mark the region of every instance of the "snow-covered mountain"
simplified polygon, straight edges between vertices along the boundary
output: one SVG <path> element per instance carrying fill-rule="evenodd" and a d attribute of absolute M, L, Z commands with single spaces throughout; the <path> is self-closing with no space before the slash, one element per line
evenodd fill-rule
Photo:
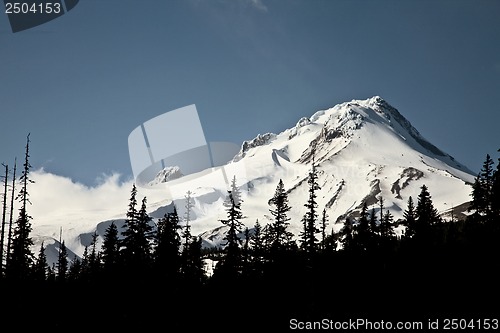
<path fill-rule="evenodd" d="M 302 225 L 300 221 L 305 212 L 308 187 L 307 180 L 313 161 L 317 166 L 320 189 L 317 193 L 318 210 L 325 208 L 329 217 L 329 227 L 337 231 L 342 227 L 342 218 L 359 210 L 364 201 L 371 207 L 378 209 L 377 198 L 383 196 L 385 209 L 389 209 L 396 219 L 402 218 L 409 196 L 416 202 L 422 184 L 427 185 L 435 206 L 443 215 L 453 210 L 456 217 L 470 199 L 470 185 L 474 180 L 474 173 L 424 138 L 399 111 L 380 97 L 376 96 L 365 100 L 353 100 L 300 119 L 295 126 L 280 133 L 266 133 L 243 143 L 238 154 L 224 166 L 205 171 L 197 175 L 186 177 L 177 169 L 171 168 L 160 173 L 145 191 L 151 191 L 153 197 L 163 199 L 153 202 L 149 199 L 151 215 L 158 218 L 175 206 L 182 217 L 185 211 L 187 191 L 190 191 L 194 206 L 190 214 L 192 233 L 203 236 L 205 247 L 220 244 L 225 230 L 220 221 L 227 217 L 223 203 L 233 180 L 239 188 L 243 199 L 241 207 L 245 217 L 242 222 L 251 229 L 257 220 L 262 226 L 271 221 L 268 200 L 273 196 L 278 182 L 282 179 L 288 194 L 291 211 L 290 231 L 298 235 Z M 114 219 L 120 221 L 120 217 L 110 216 L 108 221 L 99 222 L 90 230 L 73 230 L 66 241 L 67 248 L 80 255 L 84 247 L 89 242 L 89 232 L 97 229 L 99 235 L 103 235 L 106 226 Z M 47 237 L 59 233 L 45 230 Z M 34 232 L 38 229 L 35 223 Z"/>

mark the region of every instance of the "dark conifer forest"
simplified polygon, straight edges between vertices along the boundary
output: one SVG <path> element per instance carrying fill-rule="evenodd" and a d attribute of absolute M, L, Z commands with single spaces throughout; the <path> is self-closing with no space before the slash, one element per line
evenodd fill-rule
<path fill-rule="evenodd" d="M 55 330 L 116 330 L 181 332 L 202 329 L 209 331 L 232 332 L 259 330 L 278 332 L 290 330 L 290 321 L 311 322 L 327 319 L 342 321 L 361 318 L 379 321 L 422 321 L 424 325 L 437 318 L 454 318 L 470 320 L 500 318 L 498 301 L 500 294 L 500 159 L 496 164 L 488 154 L 471 190 L 470 213 L 466 218 L 444 221 L 434 207 L 428 187 L 423 184 L 417 197 L 408 200 L 403 219 L 395 221 L 389 210 L 384 209 L 384 199 L 371 206 L 364 204 L 359 216 L 346 217 L 339 233 L 328 232 L 328 225 L 338 217 L 331 217 L 316 202 L 318 187 L 315 165 L 309 172 L 308 195 L 304 200 L 306 212 L 301 221 L 304 230 L 296 237 L 290 232 L 289 206 L 285 184 L 279 180 L 273 198 L 261 198 L 268 202 L 272 222 L 262 225 L 257 219 L 252 225 L 242 223 L 246 205 L 236 187 L 229 190 L 224 207 L 227 216 L 219 222 L 227 228 L 222 248 L 204 248 L 200 238 L 191 234 L 189 223 L 189 198 L 186 216 L 180 217 L 175 210 L 154 223 L 147 212 L 147 198 L 138 198 L 136 186 L 131 187 L 124 227 L 109 224 L 100 247 L 95 233 L 83 256 L 68 260 L 65 243 L 61 243 L 57 264 L 49 267 L 43 245 L 34 254 L 30 235 L 32 218 L 29 214 L 30 165 L 28 135 L 25 156 L 17 182 L 14 168 L 5 167 L 0 276 L 0 326 L 44 331 Z M 16 219 L 7 219 L 11 200 L 17 200 L 20 207 Z M 207 274 L 206 263 L 214 264 L 213 274 Z M 405 226 L 402 235 L 395 232 L 397 226 Z"/>

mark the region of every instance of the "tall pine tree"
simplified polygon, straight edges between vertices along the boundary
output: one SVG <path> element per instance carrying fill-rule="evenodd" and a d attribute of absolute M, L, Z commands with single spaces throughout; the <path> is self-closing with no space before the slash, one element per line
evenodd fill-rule
<path fill-rule="evenodd" d="M 23 170 L 20 178 L 21 188 L 17 198 L 21 206 L 19 210 L 19 215 L 15 225 L 12 237 L 12 253 L 11 251 L 7 269 L 7 274 L 9 278 L 16 280 L 26 280 L 29 276 L 29 272 L 33 263 L 34 255 L 31 249 L 33 241 L 30 235 L 32 230 L 31 221 L 32 217 L 27 213 L 27 205 L 31 203 L 29 199 L 28 184 L 34 183 L 30 178 L 31 165 L 29 161 L 29 156 L 30 134 L 28 134 L 25 150 L 25 160 L 23 166 Z"/>
<path fill-rule="evenodd" d="M 224 239 L 226 243 L 224 248 L 225 252 L 225 255 L 222 261 L 216 266 L 216 270 L 214 271 L 214 275 L 220 276 L 223 280 L 232 281 L 240 275 L 241 267 L 241 257 L 240 240 L 237 234 L 241 233 L 243 225 L 241 221 L 242 215 L 240 204 L 233 199 L 232 192 L 228 190 L 228 195 L 225 206 L 227 210 L 227 219 L 220 220 L 222 224 L 228 227 L 228 229 L 225 235 Z"/>
<path fill-rule="evenodd" d="M 291 208 L 288 203 L 288 195 L 285 189 L 282 179 L 280 179 L 276 188 L 274 196 L 268 201 L 271 206 L 270 212 L 274 220 L 270 226 L 270 232 L 271 252 L 280 252 L 287 248 L 292 239 L 293 234 L 287 230 L 290 219 L 287 215 Z"/>
<path fill-rule="evenodd" d="M 316 166 L 313 159 L 312 167 L 308 176 L 308 183 L 309 187 L 307 204 L 303 205 L 306 207 L 306 212 L 302 220 L 303 226 L 303 230 L 300 235 L 301 241 L 301 248 L 310 255 L 316 254 L 318 243 L 316 235 L 319 231 L 319 230 L 316 224 L 318 215 L 317 212 L 317 191 L 321 189 L 318 183 L 318 174 Z"/>
<path fill-rule="evenodd" d="M 114 221 L 106 228 L 103 238 L 103 241 L 101 249 L 101 257 L 102 261 L 103 269 L 105 276 L 110 276 L 114 275 L 117 271 L 119 262 L 119 238 L 118 229 Z"/>
<path fill-rule="evenodd" d="M 174 280 L 178 278 L 180 270 L 180 255 L 181 241 L 179 231 L 181 227 L 179 224 L 179 219 L 176 208 L 173 212 L 165 214 L 158 222 L 157 227 L 157 236 L 155 252 L 155 262 L 157 269 L 157 274 L 159 274 L 170 280 Z"/>
<path fill-rule="evenodd" d="M 147 198 L 143 197 L 140 210 L 138 212 L 136 207 L 137 203 L 136 196 L 138 192 L 134 183 L 132 190 L 127 217 L 124 225 L 125 229 L 122 233 L 123 236 L 121 252 L 123 255 L 124 262 L 130 273 L 137 276 L 141 275 L 144 276 L 152 262 L 152 241 L 154 237 L 153 230 L 151 223 L 152 219 L 148 214 L 146 210 Z"/>

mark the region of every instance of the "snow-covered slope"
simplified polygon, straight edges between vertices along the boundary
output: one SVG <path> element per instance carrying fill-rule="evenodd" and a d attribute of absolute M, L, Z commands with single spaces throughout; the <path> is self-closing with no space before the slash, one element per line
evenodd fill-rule
<path fill-rule="evenodd" d="M 242 222 L 251 229 L 257 220 L 264 225 L 270 221 L 268 201 L 273 195 L 279 180 L 282 179 L 289 195 L 291 224 L 289 229 L 297 235 L 300 231 L 308 192 L 307 177 L 313 161 L 317 166 L 320 189 L 317 193 L 318 210 L 326 209 L 330 222 L 330 227 L 337 231 L 341 228 L 342 217 L 357 212 L 364 201 L 378 209 L 376 202 L 379 195 L 384 198 L 385 209 L 389 209 L 396 219 L 402 218 L 409 197 L 413 196 L 415 203 L 423 183 L 428 187 L 435 207 L 443 213 L 470 201 L 470 185 L 474 180 L 474 174 L 460 163 L 425 139 L 399 112 L 380 97 L 376 96 L 365 100 L 355 100 L 337 105 L 329 109 L 316 112 L 310 117 L 301 118 L 294 127 L 277 134 L 271 133 L 264 134 L 243 143 L 240 152 L 225 166 L 204 172 L 196 177 L 185 178 L 177 169 L 167 170 L 156 178 L 151 187 L 142 193 L 155 199 L 149 200 L 151 213 L 157 218 L 174 207 L 172 201 L 183 217 L 187 190 L 191 192 L 194 207 L 191 213 L 192 233 L 203 235 L 205 247 L 220 244 L 225 230 L 219 220 L 226 217 L 223 203 L 233 177 L 242 194 L 242 210 L 245 217 Z M 74 226 L 65 244 L 78 255 L 82 252 L 82 236 L 96 228 L 86 225 L 86 229 L 79 231 Z M 42 230 L 35 223 L 33 232 L 50 237 L 58 235 L 58 231 Z M 158 183 L 158 179 L 168 179 L 167 183 Z M 99 234 L 103 234 L 103 228 L 98 228 Z M 84 213 L 77 218 L 85 219 Z"/>

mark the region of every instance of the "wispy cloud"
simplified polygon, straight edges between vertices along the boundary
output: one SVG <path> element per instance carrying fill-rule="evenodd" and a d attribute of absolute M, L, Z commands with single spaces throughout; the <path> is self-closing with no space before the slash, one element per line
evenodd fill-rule
<path fill-rule="evenodd" d="M 249 1 L 252 6 L 257 9 L 263 11 L 267 12 L 268 10 L 267 6 L 260 0 L 246 0 Z"/>
<path fill-rule="evenodd" d="M 33 183 L 28 190 L 32 204 L 28 209 L 29 214 L 33 217 L 33 228 L 51 229 L 55 226 L 60 226 L 67 230 L 76 226 L 80 227 L 86 225 L 90 228 L 95 226 L 96 222 L 123 217 L 126 214 L 133 182 L 130 180 L 122 183 L 120 174 L 102 175 L 98 185 L 91 187 L 73 181 L 69 178 L 46 172 L 41 169 L 32 172 Z M 161 191 L 150 191 L 138 188 L 138 203 L 145 195 L 149 202 L 166 199 L 166 194 Z"/>

